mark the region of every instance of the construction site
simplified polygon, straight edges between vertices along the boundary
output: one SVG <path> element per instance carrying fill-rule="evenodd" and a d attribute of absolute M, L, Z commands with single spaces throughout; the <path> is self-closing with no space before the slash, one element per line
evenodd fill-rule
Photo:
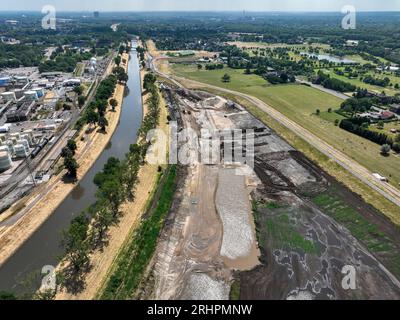
<path fill-rule="evenodd" d="M 378 225 L 394 243 L 398 243 L 398 233 L 393 225 L 349 190 L 324 172 L 238 104 L 208 93 L 174 88 L 162 85 L 163 93 L 172 119 L 177 121 L 179 131 L 191 129 L 200 137 L 188 147 L 187 139 L 178 143 L 178 149 L 185 148 L 185 152 L 190 151 L 195 160 L 189 164 L 179 166 L 178 184 L 174 201 L 160 238 L 156 253 L 139 293 L 139 298 L 168 300 L 173 299 L 213 300 L 222 299 L 293 299 L 298 300 L 321 299 L 400 299 L 400 283 L 386 267 L 385 257 L 369 250 L 365 244 L 355 239 L 347 229 L 318 207 L 311 199 L 330 190 L 356 207 L 363 216 Z M 217 133 L 220 149 L 211 157 L 213 161 L 202 161 L 205 155 L 198 152 L 211 143 L 209 137 L 202 136 L 202 130 L 211 130 Z M 357 277 L 355 290 L 348 290 L 343 287 L 343 271 L 346 266 L 354 267 Z M 235 135 L 227 131 L 244 133 L 235 144 Z M 230 157 L 239 147 L 239 157 Z M 394 244 L 395 255 L 400 252 L 398 246 Z"/>

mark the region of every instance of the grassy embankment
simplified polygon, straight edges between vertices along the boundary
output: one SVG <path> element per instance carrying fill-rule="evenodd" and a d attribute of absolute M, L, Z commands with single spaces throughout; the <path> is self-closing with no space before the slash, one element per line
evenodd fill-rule
<path fill-rule="evenodd" d="M 147 213 L 139 228 L 133 233 L 130 240 L 121 251 L 116 260 L 110 279 L 106 284 L 103 291 L 99 295 L 99 299 L 104 300 L 116 300 L 132 298 L 155 251 L 159 235 L 163 226 L 164 221 L 168 213 L 172 203 L 176 182 L 177 166 L 171 166 L 166 172 L 164 178 L 160 180 L 159 191 L 154 194 L 153 198 L 149 204 Z"/>

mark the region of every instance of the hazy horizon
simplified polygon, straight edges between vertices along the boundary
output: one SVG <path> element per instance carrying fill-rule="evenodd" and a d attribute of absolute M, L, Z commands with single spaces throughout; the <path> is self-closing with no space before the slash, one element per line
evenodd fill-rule
<path fill-rule="evenodd" d="M 0 3 L 0 11 L 4 12 L 27 11 L 41 11 L 42 7 L 46 5 L 53 5 L 58 11 L 69 12 L 88 12 L 92 11 L 113 12 L 222 12 L 240 12 L 244 10 L 251 12 L 340 12 L 343 6 L 348 5 L 353 5 L 359 11 L 371 12 L 372 11 L 400 11 L 400 0 L 388 0 L 383 2 L 375 0 L 355 0 L 351 1 L 345 0 L 293 0 L 269 1 L 247 0 L 245 4 L 242 0 L 194 0 L 190 1 L 180 0 L 155 0 L 151 2 L 144 0 L 127 1 L 121 0 L 99 0 L 95 2 L 88 0 L 71 0 L 67 1 L 53 0 L 15 0 L 11 3 Z"/>

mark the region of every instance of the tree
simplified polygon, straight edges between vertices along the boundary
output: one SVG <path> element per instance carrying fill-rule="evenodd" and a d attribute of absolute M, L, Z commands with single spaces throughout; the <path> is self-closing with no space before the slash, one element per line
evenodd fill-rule
<path fill-rule="evenodd" d="M 90 235 L 91 243 L 96 246 L 102 243 L 105 236 L 109 228 L 114 222 L 114 217 L 109 207 L 104 199 L 101 199 L 96 202 L 96 204 L 89 209 L 92 217 L 93 222 L 92 223 L 92 227 L 90 231 Z"/>
<path fill-rule="evenodd" d="M 88 112 L 86 116 L 87 120 L 87 123 L 91 124 L 95 126 L 99 119 L 99 117 L 98 113 L 97 113 L 93 110 L 88 110 Z"/>
<path fill-rule="evenodd" d="M 332 108 L 329 108 L 328 111 L 328 113 L 332 113 L 333 109 L 332 111 Z"/>
<path fill-rule="evenodd" d="M 128 74 L 124 72 L 125 73 L 121 73 L 117 75 L 117 78 L 120 83 L 127 83 L 129 79 Z"/>
<path fill-rule="evenodd" d="M 340 122 L 339 119 L 336 119 L 335 122 L 335 126 L 338 126 Z"/>
<path fill-rule="evenodd" d="M 394 143 L 392 147 L 393 151 L 397 152 L 395 153 L 400 153 L 400 144 L 399 142 L 395 142 L 397 143 Z"/>
<path fill-rule="evenodd" d="M 198 70 L 202 70 L 203 68 L 204 67 L 200 64 L 197 65 Z"/>
<path fill-rule="evenodd" d="M 80 96 L 83 94 L 84 90 L 83 86 L 79 85 L 80 86 L 77 86 L 74 88 L 74 92 Z"/>
<path fill-rule="evenodd" d="M 155 75 L 151 73 L 147 73 L 144 77 L 143 84 L 143 86 L 146 91 L 150 91 L 154 85 L 157 79 Z"/>
<path fill-rule="evenodd" d="M 74 156 L 77 149 L 77 145 L 75 140 L 71 139 L 69 140 L 68 140 L 67 144 L 67 148 L 71 151 Z"/>
<path fill-rule="evenodd" d="M 108 122 L 106 118 L 104 117 L 100 117 L 99 119 L 99 123 L 98 121 L 100 127 L 103 132 L 107 131 L 106 130 L 107 125 L 108 127 Z"/>
<path fill-rule="evenodd" d="M 74 156 L 73 152 L 67 147 L 64 147 L 61 152 L 61 157 L 64 158 L 70 158 Z"/>
<path fill-rule="evenodd" d="M 317 109 L 316 111 L 316 115 L 319 116 L 321 112 L 320 109 Z"/>
<path fill-rule="evenodd" d="M 125 46 L 123 45 L 122 44 L 119 48 L 119 54 L 122 55 L 125 51 Z"/>
<path fill-rule="evenodd" d="M 227 83 L 231 81 L 231 76 L 227 74 L 223 74 L 225 75 L 222 77 L 222 82 Z"/>
<path fill-rule="evenodd" d="M 118 178 L 110 175 L 107 180 L 103 182 L 97 194 L 98 198 L 107 200 L 110 206 L 110 208 L 114 217 L 115 218 L 119 213 L 120 206 L 121 206 L 125 199 L 125 194 L 122 186 Z"/>
<path fill-rule="evenodd" d="M 118 56 L 114 59 L 115 64 L 118 66 L 120 66 L 121 62 L 121 58 L 122 57 Z"/>
<path fill-rule="evenodd" d="M 89 226 L 89 218 L 83 213 L 77 217 L 73 219 L 68 230 L 63 232 L 62 245 L 65 251 L 66 257 L 73 269 L 73 271 L 80 273 L 88 266 L 89 262 L 88 251 L 89 253 L 89 247 L 87 241 L 88 232 Z"/>
<path fill-rule="evenodd" d="M 377 125 L 377 128 L 381 130 L 383 130 L 385 125 L 384 122 L 385 121 L 380 120 Z"/>
<path fill-rule="evenodd" d="M 114 68 L 113 69 L 113 74 L 117 76 L 117 78 L 119 74 L 124 73 L 125 73 L 125 69 L 122 67 L 118 66 Z"/>
<path fill-rule="evenodd" d="M 74 157 L 68 156 L 64 158 L 64 165 L 66 169 L 68 172 L 68 176 L 75 180 L 77 177 L 77 171 L 79 167 L 78 163 L 77 162 Z"/>
<path fill-rule="evenodd" d="M 390 153 L 391 149 L 390 145 L 386 144 L 384 144 L 383 146 L 382 144 L 381 150 L 381 154 L 385 156 L 388 156 Z"/>
<path fill-rule="evenodd" d="M 395 138 L 395 142 L 400 143 L 400 134 L 397 134 Z"/>
<path fill-rule="evenodd" d="M 112 111 L 116 111 L 115 110 L 118 105 L 118 101 L 115 99 L 111 99 L 110 102 L 111 108 L 112 106 Z"/>
<path fill-rule="evenodd" d="M 85 97 L 81 95 L 81 96 L 78 97 L 78 104 L 80 108 L 83 107 L 86 101 L 86 98 Z"/>
<path fill-rule="evenodd" d="M 17 298 L 13 293 L 2 291 L 0 291 L 0 301 L 3 300 L 17 300 Z"/>

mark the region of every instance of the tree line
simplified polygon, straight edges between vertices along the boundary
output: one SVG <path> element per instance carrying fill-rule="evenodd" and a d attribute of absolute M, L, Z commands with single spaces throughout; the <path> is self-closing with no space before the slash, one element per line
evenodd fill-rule
<path fill-rule="evenodd" d="M 317 75 L 317 77 L 311 81 L 315 84 L 321 85 L 326 88 L 329 89 L 341 92 L 351 92 L 356 91 L 357 87 L 351 84 L 338 79 L 332 78 L 331 77 L 320 70 Z"/>
<path fill-rule="evenodd" d="M 111 226 L 118 224 L 122 216 L 121 205 L 127 201 L 134 202 L 136 194 L 135 189 L 139 181 L 138 176 L 140 166 L 144 163 L 146 152 L 151 142 L 146 141 L 147 133 L 158 125 L 160 113 L 160 97 L 153 77 L 147 77 L 146 87 L 148 88 L 150 95 L 147 101 L 149 111 L 145 117 L 139 132 L 139 143 L 131 145 L 123 161 L 113 157 L 108 160 L 102 171 L 95 175 L 94 182 L 97 188 L 96 202 L 72 221 L 70 227 L 64 231 L 62 243 L 65 252 L 64 259 L 64 267 L 60 275 L 60 286 L 73 293 L 80 292 L 84 287 L 84 276 L 90 269 L 90 261 L 89 257 L 91 253 L 106 246 L 108 241 L 108 232 Z"/>

